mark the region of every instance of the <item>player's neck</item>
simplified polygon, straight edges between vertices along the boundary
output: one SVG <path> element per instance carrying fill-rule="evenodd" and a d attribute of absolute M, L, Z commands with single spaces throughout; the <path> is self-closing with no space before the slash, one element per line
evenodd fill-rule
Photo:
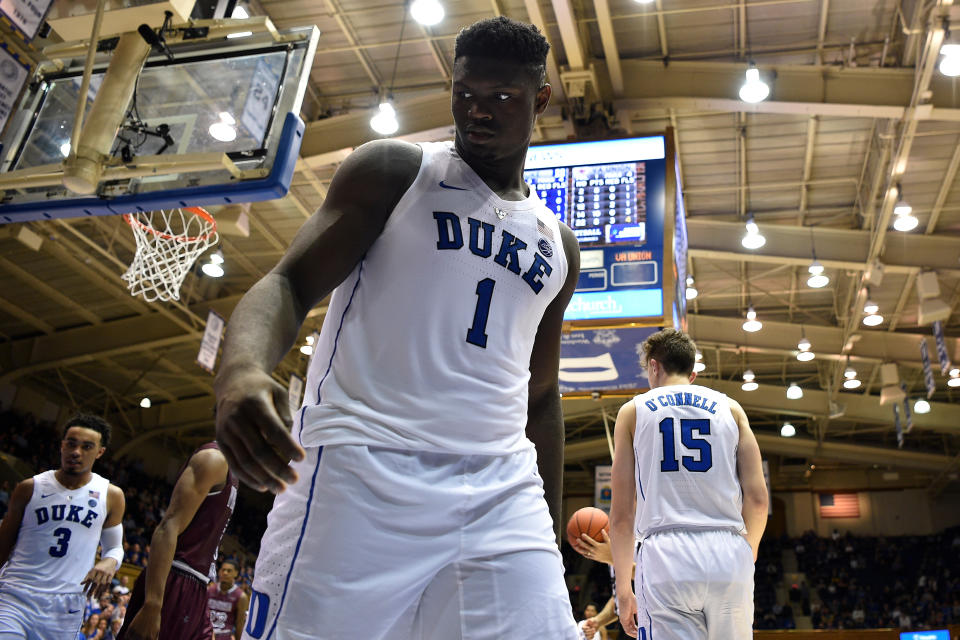
<path fill-rule="evenodd" d="M 692 384 L 688 376 L 680 374 L 668 376 L 661 380 L 657 387 L 675 386 Z"/>
<path fill-rule="evenodd" d="M 220 583 L 220 585 L 219 585 L 221 593 L 226 594 L 230 592 L 234 586 L 234 583 L 229 584 L 228 586 L 224 586 L 224 583 Z"/>
<path fill-rule="evenodd" d="M 513 156 L 493 158 L 488 159 L 469 154 L 457 139 L 455 143 L 458 154 L 492 191 L 504 200 L 522 200 L 529 196 L 529 189 L 523 178 L 523 167 L 526 157 L 527 147 L 523 148 L 521 152 Z"/>
<path fill-rule="evenodd" d="M 92 471 L 87 471 L 81 474 L 70 474 L 59 468 L 55 473 L 56 480 L 64 487 L 72 490 L 83 486 L 90 482 L 92 475 Z"/>

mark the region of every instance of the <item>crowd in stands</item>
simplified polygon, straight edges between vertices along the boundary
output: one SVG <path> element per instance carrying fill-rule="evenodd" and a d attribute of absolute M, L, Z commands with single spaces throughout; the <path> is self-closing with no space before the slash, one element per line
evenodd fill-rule
<path fill-rule="evenodd" d="M 894 628 L 917 630 L 943 628 L 949 624 L 960 623 L 960 526 L 931 536 L 861 537 L 834 531 L 830 537 L 821 538 L 808 531 L 794 543 L 799 569 L 805 573 L 819 601 L 811 604 L 811 618 L 816 629 Z"/>

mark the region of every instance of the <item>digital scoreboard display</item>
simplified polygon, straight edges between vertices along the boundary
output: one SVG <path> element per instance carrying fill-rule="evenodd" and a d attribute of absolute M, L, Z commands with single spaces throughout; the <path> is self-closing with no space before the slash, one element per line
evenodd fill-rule
<path fill-rule="evenodd" d="M 654 137 L 565 144 L 531 147 L 528 153 L 524 178 L 548 208 L 572 230 L 582 244 L 645 243 L 651 226 L 662 228 L 664 189 L 664 152 L 663 137 Z M 659 212 L 660 223 L 652 219 Z"/>

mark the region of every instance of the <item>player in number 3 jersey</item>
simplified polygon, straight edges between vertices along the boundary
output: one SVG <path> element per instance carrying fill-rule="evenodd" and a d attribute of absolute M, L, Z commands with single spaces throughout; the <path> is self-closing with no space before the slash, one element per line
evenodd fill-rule
<path fill-rule="evenodd" d="M 666 328 L 644 341 L 642 358 L 651 389 L 622 406 L 616 422 L 611 519 L 611 542 L 617 581 L 616 589 L 621 621 L 628 634 L 641 640 L 746 640 L 752 637 L 754 566 L 759 542 L 766 523 L 768 501 L 759 448 L 739 403 L 705 386 L 693 385 L 696 348 L 689 335 Z M 633 560 L 637 565 L 634 585 L 628 577 Z M 635 550 L 635 539 L 643 542 Z"/>
<path fill-rule="evenodd" d="M 125 503 L 122 490 L 91 470 L 95 461 L 105 453 L 110 437 L 110 425 L 98 416 L 78 413 L 65 423 L 61 445 L 61 466 L 20 482 L 12 493 L 9 510 L 0 528 L 0 640 L 74 640 L 81 625 L 87 595 L 98 597 L 107 589 L 123 558 L 121 525 Z M 95 562 L 98 543 L 101 548 L 101 559 Z"/>

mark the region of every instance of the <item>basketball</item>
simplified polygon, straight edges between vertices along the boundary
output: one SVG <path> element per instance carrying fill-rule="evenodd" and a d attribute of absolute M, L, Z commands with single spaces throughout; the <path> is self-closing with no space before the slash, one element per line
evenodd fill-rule
<path fill-rule="evenodd" d="M 585 533 L 599 542 L 603 541 L 601 531 L 607 528 L 608 524 L 608 517 L 606 513 L 600 509 L 593 507 L 584 507 L 575 512 L 568 522 L 566 529 L 568 541 L 572 546 L 575 540 L 579 540 L 581 534 Z"/>

